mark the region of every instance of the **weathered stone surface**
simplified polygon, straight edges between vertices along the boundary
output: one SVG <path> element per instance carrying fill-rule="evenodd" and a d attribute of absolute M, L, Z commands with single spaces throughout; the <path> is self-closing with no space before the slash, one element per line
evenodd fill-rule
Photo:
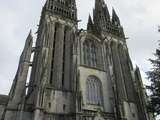
<path fill-rule="evenodd" d="M 4 113 L 4 111 L 8 102 L 9 98 L 9 96 L 5 95 L 0 95 L 0 120 L 1 120 Z"/>
<path fill-rule="evenodd" d="M 76 10 L 75 0 L 47 0 L 47 1 L 43 9 L 39 26 L 37 33 L 37 38 L 35 47 L 32 46 L 33 41 L 30 33 L 27 39 L 25 46 L 21 56 L 17 72 L 10 91 L 9 96 L 0 95 L 0 120 L 122 120 L 120 119 L 129 120 L 150 120 L 150 118 L 154 119 L 151 115 L 147 113 L 146 106 L 147 101 L 141 78 L 138 69 L 134 70 L 129 56 L 124 33 L 118 16 L 114 9 L 112 19 L 111 21 L 107 6 L 103 0 L 95 0 L 95 8 L 93 18 L 89 17 L 88 30 L 78 30 L 77 9 Z M 29 79 L 29 84 L 26 84 L 29 74 L 29 68 L 32 68 L 31 72 L 31 76 Z M 29 61 L 33 52 L 33 61 Z"/>
<path fill-rule="evenodd" d="M 9 97 L 10 96 L 4 95 L 0 95 L 0 105 L 6 105 L 8 103 Z"/>

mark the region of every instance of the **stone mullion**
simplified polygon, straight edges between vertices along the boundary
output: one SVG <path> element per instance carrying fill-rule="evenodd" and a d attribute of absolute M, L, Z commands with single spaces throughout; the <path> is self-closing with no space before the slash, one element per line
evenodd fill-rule
<path fill-rule="evenodd" d="M 107 70 L 107 68 L 108 64 L 107 66 L 108 60 L 107 52 L 106 45 L 105 43 L 103 46 L 102 44 L 102 56 L 103 64 L 103 68 L 106 72 Z"/>
<path fill-rule="evenodd" d="M 99 45 L 99 49 L 100 53 L 99 52 L 100 65 L 100 69 L 104 69 L 103 66 L 104 65 L 103 62 L 102 49 L 101 45 Z"/>
<path fill-rule="evenodd" d="M 91 103 L 92 105 L 94 100 L 93 95 L 94 95 L 93 90 L 93 83 L 94 82 L 90 81 L 90 88 L 91 92 L 90 90 L 91 95 L 90 93 L 91 101 Z"/>
<path fill-rule="evenodd" d="M 86 46 L 87 45 L 83 44 L 82 52 L 80 52 L 84 54 L 81 54 L 81 60 L 84 62 L 82 62 L 85 66 L 86 64 Z"/>
<path fill-rule="evenodd" d="M 94 61 L 93 56 L 94 58 L 93 53 L 93 45 L 95 44 L 91 43 L 90 50 L 90 56 L 91 66 L 94 67 Z"/>
<path fill-rule="evenodd" d="M 99 93 L 99 88 L 100 90 L 99 85 L 96 80 L 95 82 L 95 103 L 97 104 L 99 100 L 98 101 L 99 98 L 99 94 L 98 96 Z"/>
<path fill-rule="evenodd" d="M 89 85 L 87 80 L 86 84 L 86 88 L 85 86 L 86 92 L 86 99 L 87 103 L 88 103 L 90 99 L 89 95 L 90 83 Z"/>
<path fill-rule="evenodd" d="M 100 68 L 101 68 L 101 58 L 100 55 L 101 57 L 100 53 L 101 55 L 100 50 L 101 49 L 98 45 L 96 49 L 97 57 L 96 55 L 97 59 L 97 67 Z"/>
<path fill-rule="evenodd" d="M 93 86 L 93 104 L 96 104 L 96 88 L 95 90 L 96 83 L 94 79 Z"/>
<path fill-rule="evenodd" d="M 54 85 L 55 89 L 61 89 L 62 87 L 62 76 L 63 72 L 62 74 L 63 70 L 63 50 L 64 34 L 64 26 L 59 24 L 57 28 L 56 36 L 55 49 L 54 65 L 53 76 L 54 76 L 53 80 L 54 78 Z"/>
<path fill-rule="evenodd" d="M 91 48 L 94 50 L 92 50 L 93 54 L 92 52 L 93 56 L 92 58 L 93 60 L 93 66 L 96 67 L 96 52 L 95 51 L 96 47 Z"/>
<path fill-rule="evenodd" d="M 87 81 L 88 87 L 87 85 L 88 89 L 88 99 L 89 97 L 88 101 L 90 104 L 92 100 L 91 97 L 91 82 L 89 80 Z"/>
<path fill-rule="evenodd" d="M 88 64 L 86 65 L 92 66 L 91 53 L 91 42 L 89 42 L 88 45 L 88 51 L 87 58 Z"/>

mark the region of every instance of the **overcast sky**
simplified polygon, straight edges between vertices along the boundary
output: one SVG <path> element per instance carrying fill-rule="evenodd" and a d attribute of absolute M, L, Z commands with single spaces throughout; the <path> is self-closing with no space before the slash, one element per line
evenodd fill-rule
<path fill-rule="evenodd" d="M 25 40 L 27 36 L 30 29 L 35 33 L 37 29 L 37 25 L 39 22 L 41 10 L 45 0 L 0 0 L 0 94 L 8 94 L 10 87 L 15 75 L 20 55 L 24 46 Z M 107 0 L 106 2 L 108 5 L 110 12 L 113 6 L 118 14 L 125 31 L 126 36 L 130 38 L 127 41 L 128 46 L 131 58 L 140 68 L 142 72 L 148 71 L 151 66 L 149 62 L 148 63 L 148 58 L 153 57 L 152 53 L 153 54 L 157 46 L 157 42 L 160 38 L 160 33 L 157 32 L 157 27 L 160 23 L 160 0 Z M 89 13 L 92 14 L 92 10 L 94 6 L 94 0 L 77 0 L 78 12 L 79 17 L 82 21 L 79 26 L 85 28 L 87 21 Z"/>

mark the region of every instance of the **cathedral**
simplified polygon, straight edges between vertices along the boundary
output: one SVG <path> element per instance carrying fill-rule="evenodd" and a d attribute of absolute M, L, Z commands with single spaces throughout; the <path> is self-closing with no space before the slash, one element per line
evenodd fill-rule
<path fill-rule="evenodd" d="M 0 95 L 0 120 L 154 120 L 151 113 L 148 112 L 146 107 L 147 103 L 147 96 L 142 81 L 139 69 L 138 67 L 134 68 L 129 55 L 124 32 L 119 18 L 114 8 L 112 11 L 112 15 L 110 15 L 107 5 L 103 0 L 95 0 L 95 6 L 93 11 L 93 15 L 88 17 L 87 30 L 77 28 L 80 21 L 77 18 L 76 0 L 47 0 L 42 10 L 41 17 L 38 27 L 36 44 L 33 46 L 33 39 L 31 31 L 26 40 L 24 48 L 20 57 L 18 69 L 12 84 L 12 86 L 8 95 Z"/>

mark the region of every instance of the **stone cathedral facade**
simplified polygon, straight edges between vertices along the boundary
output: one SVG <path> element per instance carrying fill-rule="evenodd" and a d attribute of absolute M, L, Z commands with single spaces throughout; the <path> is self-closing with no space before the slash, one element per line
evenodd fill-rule
<path fill-rule="evenodd" d="M 0 120 L 153 120 L 150 113 L 147 112 L 146 105 L 146 97 L 138 67 L 135 69 L 132 65 L 129 55 L 124 32 L 119 19 L 114 9 L 111 16 L 108 10 L 106 3 L 102 0 L 95 0 L 95 7 L 93 11 L 93 17 L 89 16 L 87 30 L 78 29 L 77 9 L 75 0 L 47 0 L 43 8 L 37 34 L 36 44 L 33 48 L 33 38 L 31 32 L 29 34 L 26 40 L 25 46 L 20 59 L 18 69 L 9 94 L 8 96 L 2 95 L 0 97 Z M 28 75 L 30 78 L 28 83 L 27 81 Z M 31 67 L 31 72 L 29 76 L 29 70 Z M 31 57 L 33 54 L 33 59 L 31 62 Z"/>

